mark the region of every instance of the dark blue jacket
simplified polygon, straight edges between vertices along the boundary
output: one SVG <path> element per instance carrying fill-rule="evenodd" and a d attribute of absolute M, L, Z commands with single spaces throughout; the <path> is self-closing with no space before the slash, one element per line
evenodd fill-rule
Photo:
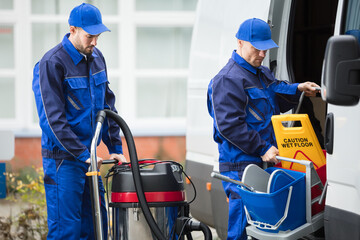
<path fill-rule="evenodd" d="M 115 101 L 115 97 L 108 85 L 107 73 L 105 61 L 101 52 L 95 47 L 93 54 L 86 60 L 84 56 L 79 53 L 68 39 L 69 34 L 64 36 L 62 42 L 46 53 L 40 61 L 34 66 L 33 89 L 39 118 L 40 126 L 42 130 L 42 157 L 58 159 L 76 159 L 82 161 L 87 160 L 90 156 L 89 150 L 95 129 L 95 120 L 97 112 L 105 108 L 116 111 L 114 105 Z M 110 153 L 122 153 L 122 146 L 119 127 L 112 120 L 107 119 L 104 124 L 102 134 L 102 139 L 108 148 Z"/>
<path fill-rule="evenodd" d="M 242 169 L 242 162 L 246 162 L 261 163 L 261 158 L 272 145 L 277 146 L 271 121 L 272 115 L 287 111 L 294 107 L 298 100 L 300 93 L 297 89 L 298 84 L 289 84 L 288 82 L 276 80 L 268 68 L 262 66 L 255 68 L 248 63 L 234 51 L 231 58 L 226 65 L 211 81 L 208 88 L 208 110 L 214 121 L 214 130 L 213 134 L 214 140 L 218 143 L 220 168 L 220 172 L 238 170 Z"/>

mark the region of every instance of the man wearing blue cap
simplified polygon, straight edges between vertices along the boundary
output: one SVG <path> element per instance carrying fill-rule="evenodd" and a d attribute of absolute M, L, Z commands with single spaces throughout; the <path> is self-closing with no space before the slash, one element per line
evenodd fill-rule
<path fill-rule="evenodd" d="M 99 35 L 105 31 L 110 31 L 102 22 L 101 13 L 95 6 L 83 3 L 72 10 L 69 18 L 70 32 L 64 36 L 62 42 L 46 53 L 40 61 L 34 66 L 33 88 L 42 134 L 42 151 L 48 218 L 48 226 L 49 230 L 47 239 L 94 239 L 94 232 L 89 184 L 89 178 L 85 175 L 88 170 L 90 161 L 90 147 L 95 128 L 95 119 L 98 111 L 106 108 L 115 111 L 115 97 L 108 85 L 106 64 L 103 55 L 96 47 Z M 110 159 L 116 159 L 120 161 L 125 161 L 122 151 L 122 144 L 120 136 L 120 130 L 116 123 L 109 119 L 103 124 L 102 139 L 108 148 L 110 154 Z M 104 239 L 107 239 L 107 219 L 104 195 L 104 189 L 100 176 L 99 183 L 104 234 Z M 98 168 L 102 164 L 102 159 L 98 157 Z"/>
<path fill-rule="evenodd" d="M 218 143 L 219 155 L 219 169 L 221 174 L 240 181 L 245 167 L 250 164 L 256 164 L 262 167 L 263 162 L 277 163 L 276 155 L 278 155 L 278 151 L 271 120 L 272 115 L 287 111 L 294 107 L 298 101 L 301 91 L 305 91 L 306 96 L 315 96 L 317 91 L 314 87 L 320 87 L 316 84 L 311 82 L 290 84 L 285 81 L 276 80 L 268 68 L 261 65 L 268 49 L 279 47 L 271 38 L 271 31 L 269 25 L 261 19 L 253 18 L 245 21 L 241 24 L 236 35 L 238 47 L 232 54 L 232 56 L 226 65 L 210 82 L 208 89 L 208 112 L 214 120 L 214 140 Z M 242 201 L 235 184 L 223 181 L 223 186 L 229 201 L 228 239 L 247 239 L 245 228 L 247 224 Z"/>

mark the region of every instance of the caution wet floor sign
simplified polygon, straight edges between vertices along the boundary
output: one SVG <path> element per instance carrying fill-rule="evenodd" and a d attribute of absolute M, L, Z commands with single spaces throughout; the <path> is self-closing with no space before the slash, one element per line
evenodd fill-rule
<path fill-rule="evenodd" d="M 272 117 L 272 122 L 275 134 L 280 156 L 290 158 L 301 160 L 308 160 L 313 162 L 315 169 L 317 169 L 326 164 L 325 156 L 324 155 L 307 114 L 286 114 L 282 115 L 277 115 Z M 305 167 L 299 164 L 295 164 L 288 162 L 282 162 L 282 167 L 284 168 L 296 170 L 300 171 L 305 172 Z M 291 127 L 287 127 L 293 125 L 289 123 L 296 123 Z"/>

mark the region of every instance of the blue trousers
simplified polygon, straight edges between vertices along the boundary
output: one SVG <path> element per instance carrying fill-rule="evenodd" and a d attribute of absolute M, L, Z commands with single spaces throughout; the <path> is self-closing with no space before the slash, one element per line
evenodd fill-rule
<path fill-rule="evenodd" d="M 247 222 L 244 208 L 242 199 L 238 193 L 239 192 L 236 184 L 228 182 L 223 181 L 223 187 L 227 196 L 229 200 L 229 210 L 228 227 L 228 231 L 227 240 L 247 240 L 246 230 Z M 229 171 L 227 172 L 222 172 L 221 174 L 226 176 L 235 180 L 241 181 L 242 171 Z"/>
<path fill-rule="evenodd" d="M 44 179 L 48 218 L 48 231 L 47 239 L 65 239 L 69 240 L 90 239 L 95 239 L 92 212 L 91 200 L 89 183 L 91 179 L 85 175 L 88 170 L 89 164 L 75 160 L 56 160 L 43 157 Z M 104 239 L 107 239 L 107 215 L 104 194 L 105 191 L 102 182 L 101 177 L 99 177 L 99 183 L 102 219 L 103 221 Z"/>

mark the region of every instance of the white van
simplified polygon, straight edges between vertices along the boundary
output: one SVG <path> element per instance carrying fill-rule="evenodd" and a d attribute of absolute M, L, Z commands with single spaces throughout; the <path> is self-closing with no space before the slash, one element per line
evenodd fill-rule
<path fill-rule="evenodd" d="M 209 82 L 227 62 L 236 46 L 235 34 L 241 22 L 249 18 L 255 17 L 267 21 L 272 27 L 272 38 L 280 47 L 268 51 L 264 64 L 274 72 L 276 78 L 296 82 L 312 81 L 322 85 L 322 97 L 312 98 L 305 111 L 312 119 L 313 126 L 318 134 L 319 141 L 324 136 L 324 145 L 327 151 L 327 177 L 328 183 L 324 219 L 325 239 L 360 239 L 360 158 L 357 150 L 360 146 L 360 107 L 359 103 L 360 89 L 360 65 L 359 38 L 355 39 L 354 35 L 360 37 L 360 1 L 356 0 L 233 0 L 199 0 L 198 5 L 196 22 L 194 27 L 190 58 L 190 71 L 188 83 L 187 144 L 186 169 L 197 189 L 196 199 L 191 206 L 191 213 L 193 217 L 216 229 L 218 236 L 226 240 L 228 207 L 225 194 L 220 181 L 210 177 L 210 173 L 219 169 L 217 145 L 212 138 L 212 120 L 207 111 L 206 100 L 207 87 Z M 187 185 L 187 195 L 190 199 L 194 191 Z"/>

